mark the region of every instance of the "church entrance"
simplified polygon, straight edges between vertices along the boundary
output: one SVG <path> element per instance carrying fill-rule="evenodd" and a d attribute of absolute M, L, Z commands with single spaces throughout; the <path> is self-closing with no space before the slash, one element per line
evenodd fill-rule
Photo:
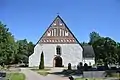
<path fill-rule="evenodd" d="M 61 55 L 62 51 L 60 46 L 57 46 L 56 49 L 56 54 L 53 61 L 53 66 L 56 67 L 62 67 L 63 65 L 62 64 L 62 60 Z"/>
<path fill-rule="evenodd" d="M 54 59 L 54 67 L 62 67 L 62 58 L 60 56 L 56 56 Z"/>

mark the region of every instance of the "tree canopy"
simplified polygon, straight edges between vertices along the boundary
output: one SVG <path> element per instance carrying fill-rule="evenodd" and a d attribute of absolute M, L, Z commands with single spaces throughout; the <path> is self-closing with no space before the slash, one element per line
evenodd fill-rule
<path fill-rule="evenodd" d="M 0 22 L 0 65 L 7 64 L 5 65 L 10 64 L 18 63 L 22 62 L 26 63 L 28 62 L 28 58 L 33 52 L 34 46 L 35 45 L 31 42 L 28 43 L 26 39 L 22 40 L 19 40 L 15 42 L 14 35 L 13 37 L 12 33 L 10 33 L 8 28 L 6 28 L 6 25 L 5 25 Z"/>
<path fill-rule="evenodd" d="M 120 43 L 116 42 L 112 39 L 108 37 L 101 37 L 98 33 L 94 32 L 93 32 L 91 33 L 90 34 L 90 41 L 89 42 L 93 47 L 95 53 L 95 57 L 96 63 L 111 64 L 115 64 L 119 62 L 120 60 L 119 61 L 120 53 Z"/>

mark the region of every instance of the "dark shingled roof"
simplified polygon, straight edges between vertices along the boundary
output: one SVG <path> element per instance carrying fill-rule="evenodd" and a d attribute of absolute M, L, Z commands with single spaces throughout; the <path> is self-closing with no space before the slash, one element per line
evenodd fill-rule
<path fill-rule="evenodd" d="M 83 57 L 86 58 L 94 58 L 95 56 L 94 52 L 93 47 L 89 45 L 85 45 L 84 47 L 83 45 Z"/>

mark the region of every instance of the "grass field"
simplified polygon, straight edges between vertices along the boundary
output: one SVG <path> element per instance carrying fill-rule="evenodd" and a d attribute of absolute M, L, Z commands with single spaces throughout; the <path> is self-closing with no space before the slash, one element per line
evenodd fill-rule
<path fill-rule="evenodd" d="M 38 69 L 30 69 L 34 71 L 35 71 L 39 74 L 43 76 L 46 76 L 50 73 L 47 71 L 50 71 L 50 69 L 40 69 L 42 70 Z"/>
<path fill-rule="evenodd" d="M 37 73 L 43 76 L 46 76 L 50 73 L 48 72 L 42 72 L 41 71 L 37 72 Z"/>
<path fill-rule="evenodd" d="M 42 71 L 50 71 L 52 69 L 31 69 L 31 70 L 35 71 L 39 71 L 37 72 Z"/>
<path fill-rule="evenodd" d="M 110 73 L 106 76 L 109 77 L 115 77 L 120 78 L 120 74 L 118 73 Z"/>
<path fill-rule="evenodd" d="M 87 80 L 85 79 L 90 80 L 102 80 L 104 79 L 96 78 L 77 78 L 74 80 Z"/>
<path fill-rule="evenodd" d="M 11 73 L 7 74 L 7 77 L 6 78 L 10 80 L 25 80 L 25 75 L 22 73 Z"/>

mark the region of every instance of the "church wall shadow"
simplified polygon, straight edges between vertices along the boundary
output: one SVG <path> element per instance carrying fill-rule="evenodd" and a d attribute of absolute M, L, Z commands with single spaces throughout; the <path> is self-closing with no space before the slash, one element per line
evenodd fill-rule
<path fill-rule="evenodd" d="M 50 73 L 48 74 L 60 75 L 64 77 L 68 77 L 72 75 L 79 76 L 83 74 L 82 71 L 74 70 L 64 70 L 61 72 L 56 72 Z"/>
<path fill-rule="evenodd" d="M 106 77 L 108 76 L 106 75 L 109 75 L 113 73 L 120 73 L 120 70 L 100 70 L 95 69 L 86 71 L 74 70 L 64 70 L 60 72 L 56 72 L 50 73 L 49 74 L 59 75 L 64 77 L 68 77 L 72 75 L 73 76 L 82 76 L 83 74 L 83 72 L 91 73 L 89 72 L 94 73 L 98 75 L 99 75 L 100 72 L 100 75 L 103 71 L 104 72 L 103 76 Z M 98 74 L 98 72 L 99 72 L 99 73 Z"/>

